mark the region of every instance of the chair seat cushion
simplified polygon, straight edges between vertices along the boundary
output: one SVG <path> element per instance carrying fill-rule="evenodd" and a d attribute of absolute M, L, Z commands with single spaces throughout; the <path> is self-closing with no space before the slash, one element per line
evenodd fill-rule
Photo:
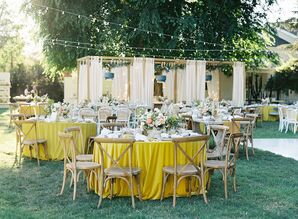
<path fill-rule="evenodd" d="M 109 176 L 125 176 L 129 175 L 129 171 L 130 171 L 129 167 L 111 167 L 113 168 L 108 168 L 104 170 L 105 174 Z M 134 175 L 138 175 L 141 171 L 141 169 L 140 168 L 132 167 L 132 174 Z"/>
<path fill-rule="evenodd" d="M 101 165 L 95 162 L 83 162 L 80 161 L 76 162 L 76 165 L 77 169 L 84 170 L 88 170 L 100 168 Z M 74 169 L 75 167 L 74 168 L 74 163 L 70 163 L 66 164 L 66 167 L 70 169 Z"/>
<path fill-rule="evenodd" d="M 24 139 L 23 144 L 27 145 L 31 145 L 36 143 L 41 144 L 46 143 L 46 140 L 44 139 L 37 139 L 37 141 L 33 140 L 25 140 Z"/>
<path fill-rule="evenodd" d="M 207 152 L 206 154 L 208 159 L 213 159 L 222 157 L 226 155 L 226 152 L 225 151 L 221 152 L 217 151 L 213 151 L 211 152 Z"/>
<path fill-rule="evenodd" d="M 225 168 L 226 162 L 227 161 L 221 160 L 207 160 L 205 163 L 205 167 L 209 168 L 220 169 Z M 229 163 L 229 167 L 234 166 L 234 163 Z"/>
<path fill-rule="evenodd" d="M 91 154 L 80 154 L 82 155 L 77 155 L 76 158 L 78 161 L 92 161 L 93 157 L 93 155 Z"/>
<path fill-rule="evenodd" d="M 177 169 L 178 173 L 182 174 L 183 175 L 190 175 L 197 174 L 198 172 L 198 170 L 192 165 L 186 165 L 188 166 L 181 165 L 177 165 Z M 163 166 L 163 171 L 170 174 L 174 174 L 174 166 L 165 166 L 164 168 Z M 200 169 L 199 166 L 198 168 Z"/>

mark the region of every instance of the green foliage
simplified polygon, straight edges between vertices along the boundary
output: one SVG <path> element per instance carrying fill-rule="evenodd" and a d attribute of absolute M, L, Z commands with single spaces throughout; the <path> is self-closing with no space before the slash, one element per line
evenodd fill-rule
<path fill-rule="evenodd" d="M 179 0 L 168 1 L 162 0 L 145 0 L 141 1 L 135 0 L 122 1 L 118 0 L 91 0 L 87 1 L 79 0 L 75 2 L 57 0 L 53 1 L 41 0 L 28 0 L 32 3 L 32 8 L 26 10 L 40 23 L 40 35 L 45 41 L 44 50 L 48 63 L 61 71 L 71 69 L 76 66 L 76 59 L 87 55 L 126 56 L 156 55 L 161 56 L 186 57 L 201 59 L 211 59 L 244 60 L 250 69 L 265 65 L 268 61 L 277 62 L 277 56 L 264 50 L 272 43 L 274 30 L 266 23 L 266 11 L 276 0 L 255 1 L 251 0 L 240 0 L 232 1 L 220 0 L 216 1 L 206 0 L 189 1 Z M 65 47 L 48 43 L 53 39 L 59 39 L 91 43 L 96 50 L 88 50 Z M 54 11 L 50 9 L 46 11 L 41 7 L 35 5 L 43 5 L 87 16 L 89 18 L 75 16 L 64 13 Z M 126 46 L 133 47 L 166 48 L 171 49 L 177 48 L 179 50 L 166 51 L 127 49 Z M 160 35 L 146 32 L 151 31 L 168 35 Z M 214 50 L 231 50 L 232 48 L 236 50 L 219 52 Z M 204 45 L 202 41 L 213 42 Z M 130 27 L 142 28 L 142 31 Z M 195 40 L 186 40 L 188 37 Z M 256 10 L 260 7 L 264 10 Z M 172 39 L 169 35 L 175 35 Z M 197 51 L 188 51 L 187 49 L 195 50 Z"/>
<path fill-rule="evenodd" d="M 47 76 L 43 74 L 44 72 L 42 66 L 38 64 L 31 66 L 26 66 L 23 64 L 19 64 L 11 70 L 11 96 L 13 97 L 18 95 L 23 94 L 26 87 L 26 85 L 31 85 L 34 83 L 37 85 L 38 95 L 41 96 L 47 93 L 50 98 L 56 101 L 63 101 L 63 84 L 59 76 L 56 76 L 53 80 Z"/>
<path fill-rule="evenodd" d="M 288 93 L 288 89 L 294 91 L 298 93 L 298 60 L 295 60 L 288 63 L 284 66 L 277 70 L 275 74 L 271 76 L 266 85 L 266 89 L 270 91 L 277 91 L 279 97 L 280 92 Z"/>
<path fill-rule="evenodd" d="M 19 30 L 20 26 L 13 24 L 15 23 L 11 20 L 12 16 L 8 10 L 7 5 L 5 1 L 1 1 L 0 4 L 0 71 L 5 71 L 3 72 L 9 71 L 17 64 L 23 62 L 24 58 L 22 54 L 22 50 L 24 45 L 22 38 L 20 37 Z"/>

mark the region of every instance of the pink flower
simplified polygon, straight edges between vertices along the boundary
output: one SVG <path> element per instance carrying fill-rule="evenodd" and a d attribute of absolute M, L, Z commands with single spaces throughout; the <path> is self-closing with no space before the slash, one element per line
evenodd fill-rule
<path fill-rule="evenodd" d="M 146 123 L 146 124 L 150 124 L 154 121 L 150 118 L 147 118 Z"/>

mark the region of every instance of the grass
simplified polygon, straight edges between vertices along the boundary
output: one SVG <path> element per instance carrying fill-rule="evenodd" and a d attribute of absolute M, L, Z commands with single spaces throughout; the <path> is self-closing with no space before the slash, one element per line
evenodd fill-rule
<path fill-rule="evenodd" d="M 229 198 L 225 201 L 223 191 L 223 184 L 219 174 L 214 175 L 212 182 L 211 189 L 208 193 L 209 205 L 204 204 L 202 196 L 194 196 L 190 198 L 178 198 L 176 208 L 171 207 L 172 198 L 161 201 L 136 201 L 136 210 L 130 207 L 130 198 L 116 198 L 111 201 L 104 198 L 102 209 L 97 209 L 98 196 L 92 192 L 87 194 L 84 184 L 80 181 L 76 201 L 72 202 L 72 190 L 67 186 L 62 197 L 58 195 L 62 181 L 63 162 L 41 162 L 41 166 L 37 167 L 36 160 L 24 159 L 20 168 L 14 167 L 14 131 L 7 128 L 6 115 L 0 112 L 0 212 L 0 218 L 116 218 L 124 217 L 137 218 L 261 218 L 295 218 L 298 214 L 298 161 L 280 156 L 267 152 L 256 150 L 256 155 L 247 162 L 242 154 L 237 167 L 238 191 L 234 194 L 229 180 Z"/>
<path fill-rule="evenodd" d="M 293 132 L 289 130 L 287 133 L 278 131 L 279 122 L 263 122 L 262 126 L 258 123 L 257 127 L 254 131 L 254 138 L 294 138 L 298 139 L 298 132 L 295 133 L 297 134 L 293 134 Z"/>

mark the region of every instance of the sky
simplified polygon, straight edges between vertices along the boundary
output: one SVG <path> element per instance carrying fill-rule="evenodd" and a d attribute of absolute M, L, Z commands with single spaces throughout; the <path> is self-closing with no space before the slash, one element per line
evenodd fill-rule
<path fill-rule="evenodd" d="M 28 17 L 22 12 L 20 12 L 21 5 L 23 4 L 25 0 L 3 0 L 6 1 L 13 15 L 13 19 L 17 24 L 21 24 L 23 27 L 21 31 L 21 35 L 22 35 L 25 43 L 24 54 L 26 56 L 32 56 L 36 55 L 41 54 L 42 43 L 37 41 L 34 37 L 34 30 L 38 29 L 37 25 L 34 22 L 32 18 Z M 293 17 L 298 17 L 293 11 L 298 11 L 298 0 L 277 0 L 277 4 L 274 5 L 268 13 L 268 18 L 269 22 L 275 22 L 278 20 L 283 21 Z"/>

